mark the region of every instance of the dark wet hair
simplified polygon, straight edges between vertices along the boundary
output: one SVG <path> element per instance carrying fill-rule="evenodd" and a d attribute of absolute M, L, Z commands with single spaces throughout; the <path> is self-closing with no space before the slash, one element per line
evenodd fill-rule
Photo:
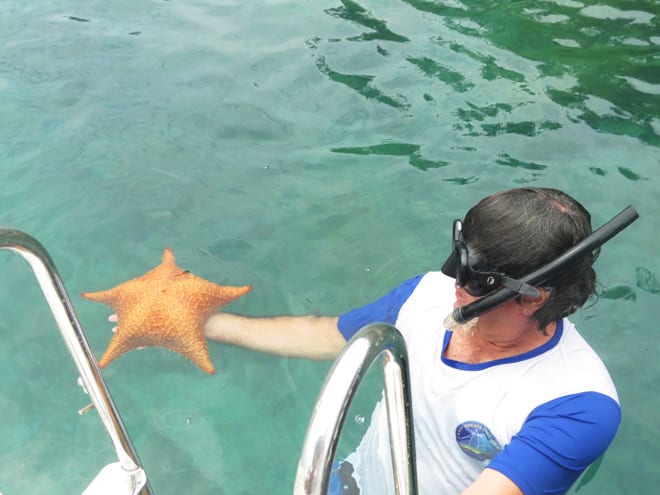
<path fill-rule="evenodd" d="M 463 233 L 469 252 L 480 255 L 490 270 L 501 272 L 513 278 L 520 278 L 551 261 L 589 235 L 592 231 L 590 214 L 580 203 L 562 191 L 548 188 L 518 188 L 494 194 L 485 198 L 468 211 L 463 223 Z M 550 296 L 546 303 L 532 315 L 540 332 L 545 332 L 545 327 L 550 323 L 573 313 L 585 303 L 589 297 L 595 294 L 596 274 L 592 267 L 597 255 L 597 251 L 558 273 L 541 286 L 550 289 Z"/>

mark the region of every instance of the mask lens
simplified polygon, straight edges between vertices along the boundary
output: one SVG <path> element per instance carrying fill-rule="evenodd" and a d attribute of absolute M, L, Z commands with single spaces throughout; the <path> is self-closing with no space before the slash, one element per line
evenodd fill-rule
<path fill-rule="evenodd" d="M 452 247 L 454 252 L 455 262 L 455 268 L 456 272 L 455 277 L 457 283 L 459 287 L 466 283 L 468 279 L 468 254 L 467 249 L 463 240 L 462 231 L 462 222 L 459 220 L 455 220 L 453 226 L 453 243 Z"/>
<path fill-rule="evenodd" d="M 456 269 L 456 273 L 455 277 L 458 286 L 464 288 L 468 293 L 474 297 L 480 297 L 489 293 L 498 288 L 492 284 L 489 285 L 480 272 L 478 272 L 471 267 L 469 261 L 469 254 L 463 238 L 462 229 L 462 222 L 455 219 L 453 227 L 453 246 Z"/>
<path fill-rule="evenodd" d="M 455 250 L 457 262 L 456 267 L 456 280 L 458 285 L 462 286 L 469 282 L 469 273 L 468 254 L 467 249 L 465 245 L 462 241 L 456 241 L 455 244 Z"/>

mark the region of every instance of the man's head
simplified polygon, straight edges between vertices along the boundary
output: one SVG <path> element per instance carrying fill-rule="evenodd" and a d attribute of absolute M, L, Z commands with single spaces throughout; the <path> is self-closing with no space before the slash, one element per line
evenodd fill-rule
<path fill-rule="evenodd" d="M 463 222 L 462 234 L 471 258 L 479 259 L 480 268 L 505 275 L 513 279 L 519 279 L 556 258 L 592 233 L 590 214 L 580 203 L 559 190 L 543 188 L 520 188 L 502 192 L 486 197 L 469 210 Z M 595 292 L 596 275 L 592 267 L 597 254 L 595 253 L 554 275 L 541 286 L 550 290 L 548 301 L 531 316 L 542 331 L 548 324 L 575 311 Z"/>

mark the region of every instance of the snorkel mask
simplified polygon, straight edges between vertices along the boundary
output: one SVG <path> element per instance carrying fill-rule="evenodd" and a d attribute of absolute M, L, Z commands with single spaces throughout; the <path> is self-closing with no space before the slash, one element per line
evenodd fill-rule
<path fill-rule="evenodd" d="M 483 261 L 479 255 L 470 254 L 463 237 L 461 220 L 456 219 L 453 225 L 453 231 L 452 252 L 441 268 L 444 274 L 456 279 L 457 285 L 474 297 L 480 297 L 500 288 L 506 288 L 521 294 L 538 298 L 539 291 L 534 287 L 526 283 L 507 276 L 502 273 L 485 269 Z"/>
<path fill-rule="evenodd" d="M 465 306 L 456 308 L 444 321 L 449 330 L 474 328 L 478 316 L 495 308 L 519 295 L 539 296 L 539 292 L 535 287 L 543 284 L 562 271 L 580 261 L 632 223 L 640 216 L 632 206 L 628 206 L 615 217 L 555 259 L 517 280 L 502 273 L 486 270 L 482 265 L 482 261 L 477 254 L 470 253 L 463 239 L 461 220 L 454 221 L 452 252 L 440 270 L 445 274 L 456 279 L 457 285 L 473 296 L 481 298 Z"/>

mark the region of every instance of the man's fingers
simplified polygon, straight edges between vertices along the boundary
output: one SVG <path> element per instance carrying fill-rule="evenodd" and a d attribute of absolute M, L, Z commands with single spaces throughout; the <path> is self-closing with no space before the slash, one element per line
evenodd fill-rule
<path fill-rule="evenodd" d="M 111 322 L 116 323 L 118 322 L 118 318 L 117 314 L 111 314 L 110 316 L 109 314 L 108 321 Z M 113 333 L 116 333 L 118 329 L 118 326 L 115 326 L 111 329 Z"/>

